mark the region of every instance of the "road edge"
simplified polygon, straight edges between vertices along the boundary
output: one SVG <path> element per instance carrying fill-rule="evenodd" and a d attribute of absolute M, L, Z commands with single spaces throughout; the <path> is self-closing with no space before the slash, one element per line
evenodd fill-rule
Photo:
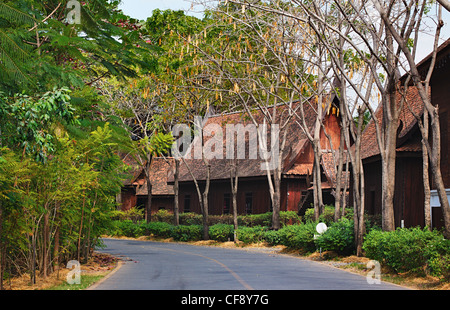
<path fill-rule="evenodd" d="M 105 281 L 119 270 L 124 264 L 125 263 L 119 260 L 116 267 L 110 272 L 105 276 L 103 278 L 96 282 L 92 285 L 85 289 L 86 290 L 95 290 L 99 285 Z"/>

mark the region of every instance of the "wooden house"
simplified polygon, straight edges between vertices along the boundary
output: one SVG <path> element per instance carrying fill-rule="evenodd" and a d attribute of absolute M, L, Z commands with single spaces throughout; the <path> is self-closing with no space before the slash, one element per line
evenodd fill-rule
<path fill-rule="evenodd" d="M 280 125 L 280 140 L 286 129 L 286 141 L 282 156 L 281 198 L 280 196 L 281 211 L 294 211 L 302 213 L 312 202 L 312 195 L 308 195 L 312 187 L 312 176 L 314 157 L 312 145 L 302 128 L 298 116 L 288 117 L 289 109 L 285 106 L 277 106 L 277 112 L 278 118 L 275 124 L 280 124 L 289 119 L 287 128 Z M 264 167 L 264 161 L 259 157 L 251 158 L 249 148 L 252 139 L 258 139 L 253 135 L 247 134 L 244 141 L 246 152 L 246 157 L 242 159 L 237 159 L 238 182 L 237 201 L 238 214 L 253 214 L 264 213 L 272 210 L 267 171 Z M 226 158 L 226 149 L 223 149 L 224 158 L 215 158 L 209 160 L 210 167 L 209 214 L 217 215 L 232 213 L 230 170 L 232 161 Z M 193 178 L 197 180 L 202 192 L 205 186 L 206 174 L 206 167 L 202 159 L 195 159 L 191 158 L 180 163 L 179 184 L 179 204 L 180 212 L 201 212 L 198 195 Z M 330 141 L 321 130 L 321 145 L 323 150 L 322 165 L 322 184 L 324 203 L 334 203 L 332 192 L 335 183 L 334 170 L 335 165 L 331 164 Z M 330 98 L 324 105 L 323 121 L 324 127 L 331 140 L 334 149 L 339 148 L 340 138 L 340 119 L 335 96 Z M 225 131 L 226 124 L 239 124 L 246 126 L 253 123 L 246 113 L 237 112 L 212 116 L 204 123 L 204 127 L 213 124 L 217 125 Z M 316 117 L 317 103 L 308 102 L 303 105 L 307 127 L 310 131 L 313 127 Z M 264 123 L 264 116 L 262 111 L 254 110 L 253 115 L 259 125 Z M 173 185 L 173 174 L 169 179 L 169 183 Z M 271 113 L 274 106 L 265 112 Z M 270 138 L 270 129 L 266 135 Z M 221 145 L 225 148 L 226 142 Z M 228 138 L 224 135 L 223 139 Z"/>
<path fill-rule="evenodd" d="M 394 214 L 396 227 L 402 227 L 424 226 L 424 195 L 422 170 L 422 159 L 421 136 L 416 119 L 413 114 L 423 116 L 423 103 L 415 87 L 410 86 L 406 95 L 406 102 L 401 111 L 397 140 L 396 155 L 396 168 L 394 202 Z M 439 47 L 435 66 L 430 83 L 432 105 L 439 105 L 439 111 L 441 138 L 441 170 L 446 188 L 450 188 L 449 142 L 450 77 L 450 39 L 449 39 Z M 381 170 L 381 159 L 378 145 L 376 141 L 375 125 L 373 119 L 367 126 L 363 133 L 361 148 L 365 178 L 365 209 L 368 214 L 381 214 Z M 432 212 L 432 227 L 442 227 L 442 212 L 439 207 L 433 207 Z M 419 73 L 425 75 L 429 68 L 431 56 L 430 54 L 418 64 Z M 376 113 L 381 122 L 383 110 L 378 108 Z M 431 188 L 436 189 L 430 174 L 430 182 Z M 398 101 L 400 101 L 400 95 L 397 95 Z"/>
<path fill-rule="evenodd" d="M 152 161 L 150 168 L 151 181 L 152 185 L 152 198 L 151 213 L 153 214 L 162 209 L 173 210 L 174 192 L 173 187 L 167 183 L 169 174 L 170 174 L 173 167 L 173 158 L 154 157 Z M 148 193 L 146 180 L 143 169 L 133 160 L 128 157 L 124 157 L 124 159 L 131 167 L 131 178 L 124 182 L 121 193 L 117 199 L 118 202 L 122 211 L 128 210 L 134 207 L 141 208 L 146 210 L 147 198 Z"/>

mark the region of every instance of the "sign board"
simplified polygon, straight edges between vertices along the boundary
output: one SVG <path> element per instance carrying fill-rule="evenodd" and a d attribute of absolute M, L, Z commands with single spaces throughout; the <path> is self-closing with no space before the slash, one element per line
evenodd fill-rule
<path fill-rule="evenodd" d="M 438 190 L 431 190 L 430 193 L 430 207 L 438 207 L 442 206 L 440 204 L 439 197 L 437 191 Z M 450 189 L 446 189 L 446 194 L 449 201 L 450 201 Z"/>
<path fill-rule="evenodd" d="M 433 208 L 437 208 L 441 207 L 441 206 L 437 190 L 431 190 L 430 193 L 430 209 L 431 223 L 431 227 L 433 227 Z M 450 189 L 445 189 L 447 197 L 450 203 Z"/>

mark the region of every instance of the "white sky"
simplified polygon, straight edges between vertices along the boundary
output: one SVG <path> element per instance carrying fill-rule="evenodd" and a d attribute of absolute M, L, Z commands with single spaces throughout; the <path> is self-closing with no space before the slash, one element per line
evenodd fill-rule
<path fill-rule="evenodd" d="M 134 18 L 144 20 L 151 15 L 153 10 L 156 9 L 167 10 L 165 9 L 180 10 L 184 10 L 187 14 L 196 16 L 200 18 L 202 17 L 202 14 L 195 11 L 200 11 L 196 5 L 191 11 L 191 0 L 122 0 L 120 7 L 124 13 Z"/>

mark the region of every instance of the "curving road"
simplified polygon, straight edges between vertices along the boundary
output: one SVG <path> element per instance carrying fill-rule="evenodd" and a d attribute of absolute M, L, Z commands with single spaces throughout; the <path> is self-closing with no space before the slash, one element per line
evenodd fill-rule
<path fill-rule="evenodd" d="M 103 239 L 107 248 L 98 251 L 121 257 L 125 262 L 117 271 L 90 289 L 99 290 L 335 290 L 394 290 L 403 289 L 402 287 L 382 282 L 378 284 L 369 284 L 365 276 L 358 275 L 326 265 L 311 261 L 267 251 L 259 251 L 202 246 L 174 243 L 164 243 L 117 239 Z"/>

